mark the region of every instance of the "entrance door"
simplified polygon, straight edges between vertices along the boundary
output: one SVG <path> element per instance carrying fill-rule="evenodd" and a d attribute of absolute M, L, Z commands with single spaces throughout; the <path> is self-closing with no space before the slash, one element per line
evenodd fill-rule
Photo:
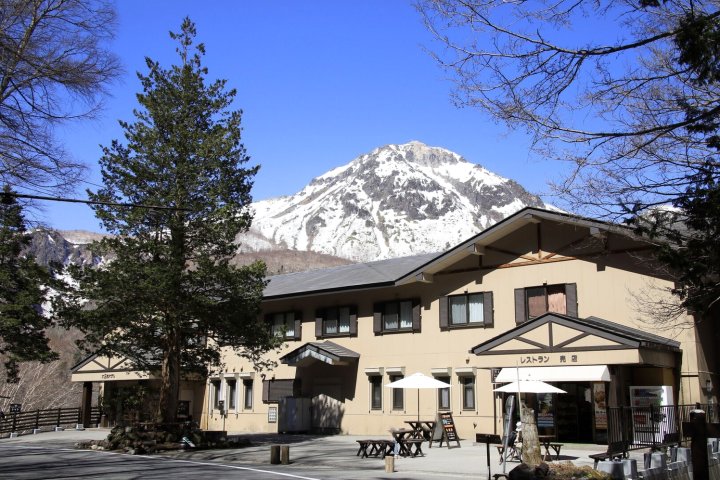
<path fill-rule="evenodd" d="M 568 393 L 555 395 L 555 409 L 557 436 L 557 441 L 588 443 L 593 442 L 593 426 L 592 421 L 593 417 L 591 384 L 586 382 L 574 382 L 572 383 L 560 383 L 556 385 Z"/>

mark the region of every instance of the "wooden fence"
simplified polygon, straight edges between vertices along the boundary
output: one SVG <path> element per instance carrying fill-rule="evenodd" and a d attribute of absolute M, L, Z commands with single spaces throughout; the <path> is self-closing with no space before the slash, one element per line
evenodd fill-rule
<path fill-rule="evenodd" d="M 57 427 L 75 427 L 83 422 L 80 408 L 59 408 L 57 409 L 38 410 L 4 414 L 4 417 L 0 417 L 0 435 L 15 433 L 21 434 L 35 430 L 48 429 L 53 429 Z M 99 407 L 92 407 L 90 424 L 95 425 L 100 423 L 100 418 L 102 413 Z"/>

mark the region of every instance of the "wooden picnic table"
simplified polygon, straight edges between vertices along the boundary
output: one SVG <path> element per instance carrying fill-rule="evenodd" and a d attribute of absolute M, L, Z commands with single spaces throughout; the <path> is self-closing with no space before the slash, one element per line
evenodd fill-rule
<path fill-rule="evenodd" d="M 542 446 L 544 450 L 543 460 L 548 460 L 546 459 L 552 460 L 552 456 L 550 452 L 551 447 L 555 452 L 555 460 L 559 460 L 559 456 L 561 448 L 564 445 L 559 443 L 554 442 L 556 436 L 552 435 L 538 435 L 538 439 Z"/>
<path fill-rule="evenodd" d="M 394 441 L 383 439 L 365 439 L 361 440 L 356 440 L 359 446 L 356 456 L 360 456 L 361 458 L 376 457 L 381 457 L 383 458 L 387 455 L 392 455 L 393 453 Z"/>
<path fill-rule="evenodd" d="M 423 438 L 428 441 L 431 439 L 436 424 L 436 420 L 406 420 L 405 423 L 411 426 L 414 431 L 414 438 Z"/>
<path fill-rule="evenodd" d="M 399 448 L 399 455 L 416 457 L 415 456 L 420 455 L 424 456 L 422 449 L 422 443 L 425 439 L 421 436 L 420 438 L 415 437 L 416 430 L 412 428 L 402 428 L 400 429 L 391 429 L 390 432 Z"/>

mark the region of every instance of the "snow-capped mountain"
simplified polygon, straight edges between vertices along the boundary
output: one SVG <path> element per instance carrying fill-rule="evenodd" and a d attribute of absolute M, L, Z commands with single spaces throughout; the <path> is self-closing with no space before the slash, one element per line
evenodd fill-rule
<path fill-rule="evenodd" d="M 113 256 L 101 257 L 93 253 L 89 247 L 92 242 L 102 239 L 105 235 L 98 233 L 74 230 L 61 231 L 46 229 L 37 229 L 32 232 L 30 242 L 26 248 L 25 253 L 32 256 L 40 264 L 44 266 L 55 264 L 62 266 L 77 265 L 94 268 L 112 260 Z M 238 241 L 239 247 L 237 253 L 232 260 L 233 264 L 244 265 L 259 260 L 265 262 L 269 275 L 344 265 L 352 262 L 347 259 L 336 257 L 318 252 L 291 250 L 277 246 L 256 232 L 247 232 L 239 236 Z"/>
<path fill-rule="evenodd" d="M 297 250 L 309 250 L 361 261 L 375 260 L 428 252 L 443 251 L 526 206 L 545 207 L 540 198 L 529 193 L 516 182 L 499 176 L 451 151 L 414 141 L 406 144 L 380 147 L 318 177 L 295 195 L 270 199 L 253 203 L 255 215 L 252 228 L 273 242 Z"/>
<path fill-rule="evenodd" d="M 92 253 L 88 246 L 92 241 L 101 239 L 104 235 L 97 233 L 76 230 L 68 231 L 61 231 L 46 229 L 37 229 L 32 232 L 31 239 L 26 251 L 30 255 L 40 264 L 46 266 L 52 263 L 67 266 L 72 264 L 86 266 L 96 266 L 103 262 L 103 259 Z"/>
<path fill-rule="evenodd" d="M 529 193 L 516 182 L 499 176 L 451 151 L 417 142 L 380 147 L 316 178 L 297 194 L 253 203 L 255 214 L 251 230 L 239 236 L 237 262 L 244 263 L 259 259 L 266 261 L 270 274 L 344 264 L 348 260 L 367 261 L 444 250 L 462 241 L 526 206 L 546 206 L 540 198 Z M 101 238 L 102 234 L 78 231 L 35 230 L 28 251 L 41 263 L 78 264 L 96 266 L 104 261 L 91 253 L 87 244 Z"/>

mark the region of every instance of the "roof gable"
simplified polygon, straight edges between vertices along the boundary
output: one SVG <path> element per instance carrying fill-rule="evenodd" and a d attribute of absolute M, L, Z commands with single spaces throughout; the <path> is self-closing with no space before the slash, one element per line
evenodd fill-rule
<path fill-rule="evenodd" d="M 629 228 L 573 215 L 530 207 L 526 207 L 443 253 L 435 253 L 272 276 L 264 292 L 264 299 L 269 300 L 373 288 L 395 286 L 417 282 L 432 282 L 435 274 L 482 268 L 489 269 L 507 265 L 518 266 L 529 263 L 543 263 L 577 259 L 573 255 L 580 248 L 585 258 L 639 249 L 653 248 L 651 244 L 644 240 L 637 238 Z M 575 235 L 557 235 L 553 241 L 538 238 L 535 246 L 528 247 L 513 239 L 528 240 L 525 230 L 529 231 L 542 223 L 551 225 L 552 229 L 575 233 Z M 607 240 L 609 234 L 613 234 L 614 250 L 609 250 Z M 490 264 L 482 258 L 487 252 Z M 648 274 L 652 274 L 653 269 L 649 269 Z"/>
<path fill-rule="evenodd" d="M 102 352 L 98 352 L 89 356 L 71 368 L 72 381 L 93 381 L 116 380 L 134 380 L 141 379 L 156 378 L 154 374 L 145 370 L 138 370 L 131 360 L 127 357 L 112 356 Z"/>
<path fill-rule="evenodd" d="M 582 319 L 554 313 L 548 313 L 520 325 L 511 330 L 472 348 L 469 352 L 479 355 L 529 354 L 552 353 L 570 353 L 580 351 L 636 349 L 640 347 L 675 350 L 679 349 L 678 342 L 644 332 L 622 325 L 593 317 Z"/>
<path fill-rule="evenodd" d="M 309 342 L 294 350 L 284 355 L 280 358 L 280 362 L 286 364 L 293 366 L 303 366 L 316 361 L 324 362 L 330 365 L 347 365 L 353 361 L 359 360 L 360 354 L 342 346 L 330 341 L 323 342 Z"/>
<path fill-rule="evenodd" d="M 430 278 L 435 275 L 482 269 L 486 270 L 535 264 L 574 260 L 605 261 L 615 254 L 624 254 L 652 250 L 655 246 L 646 240 L 636 236 L 632 230 L 623 226 L 562 213 L 527 207 L 465 241 L 404 276 L 397 284 L 410 283 L 419 278 Z M 615 257 L 613 266 L 622 266 L 628 262 Z M 647 274 L 653 274 L 654 269 L 647 269 Z M 640 267 L 631 268 L 642 268 L 643 263 L 639 262 Z"/>

